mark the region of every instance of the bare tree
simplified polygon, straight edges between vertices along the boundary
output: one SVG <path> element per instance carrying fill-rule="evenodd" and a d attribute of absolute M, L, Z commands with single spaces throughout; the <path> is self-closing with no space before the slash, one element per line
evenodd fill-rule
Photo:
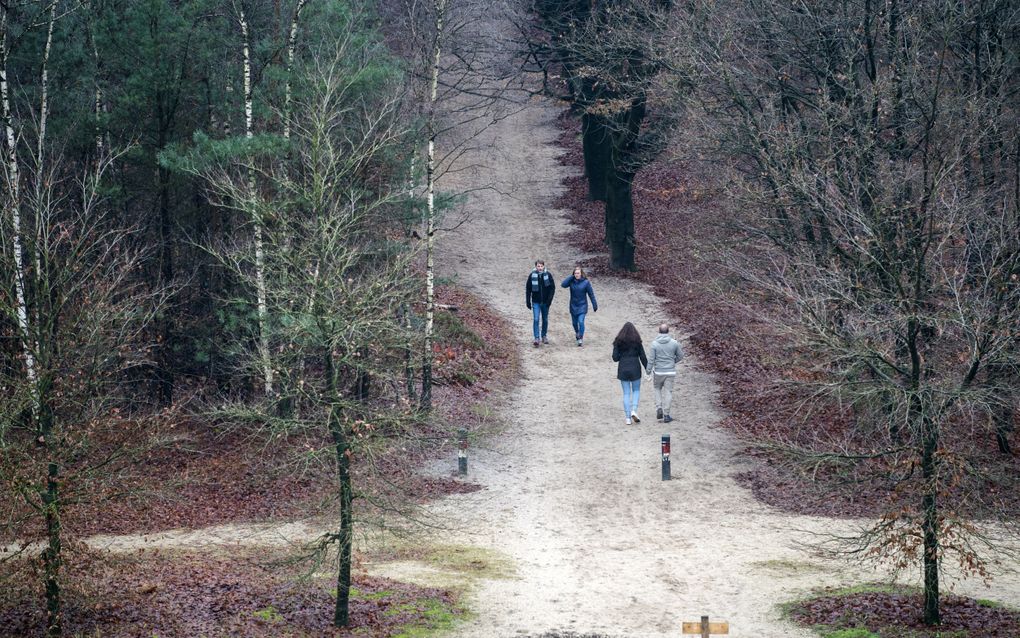
<path fill-rule="evenodd" d="M 403 437 L 416 425 L 416 412 L 397 396 L 404 365 L 401 347 L 408 339 L 399 310 L 413 300 L 416 250 L 405 244 L 401 218 L 395 212 L 406 191 L 406 176 L 400 170 L 401 150 L 411 132 L 402 122 L 402 77 L 380 44 L 371 45 L 364 16 L 355 13 L 338 16 L 327 12 L 336 22 L 330 26 L 332 38 L 312 52 L 309 69 L 299 77 L 301 88 L 296 90 L 288 154 L 277 139 L 250 139 L 251 147 L 238 150 L 231 141 L 204 140 L 190 156 L 167 159 L 204 178 L 215 204 L 243 211 L 265 206 L 275 210 L 275 222 L 264 229 L 266 305 L 274 320 L 266 324 L 271 343 L 286 344 L 268 351 L 274 369 L 303 371 L 305 383 L 298 385 L 297 409 L 281 414 L 272 401 L 229 403 L 217 411 L 221 417 L 256 435 L 298 437 L 307 442 L 309 459 L 326 461 L 336 477 L 337 528 L 311 547 L 311 556 L 321 559 L 334 549 L 338 558 L 334 625 L 347 627 L 356 500 L 355 471 L 359 461 L 368 466 L 382 441 Z M 253 244 L 209 248 L 241 280 L 254 284 L 260 258 Z M 260 197 L 249 188 L 249 174 L 256 172 L 269 198 Z M 260 345 L 250 356 L 254 363 L 265 355 Z"/>
<path fill-rule="evenodd" d="M 419 151 L 412 157 L 412 168 L 420 163 L 424 168 L 424 184 L 419 185 L 412 169 L 411 198 L 421 200 L 421 237 L 424 255 L 424 316 L 421 346 L 421 389 L 419 404 L 423 410 L 431 410 L 433 377 L 433 342 L 435 299 L 434 251 L 438 233 L 455 229 L 462 221 L 443 224 L 444 216 L 458 199 L 468 194 L 451 186 L 443 192 L 443 177 L 452 170 L 463 171 L 469 169 L 457 163 L 468 149 L 475 148 L 479 136 L 490 125 L 517 109 L 526 95 L 519 90 L 521 79 L 517 71 L 499 62 L 496 51 L 513 44 L 501 40 L 502 36 L 485 30 L 484 12 L 503 11 L 502 4 L 486 4 L 471 0 L 406 0 L 386 15 L 391 22 L 398 53 L 410 61 L 415 99 L 410 108 L 417 120 L 415 148 Z"/>
<path fill-rule="evenodd" d="M 924 576 L 924 622 L 939 624 L 940 571 L 946 557 L 956 557 L 963 569 L 982 571 L 984 551 L 1001 551 L 973 518 L 999 516 L 1008 525 L 1016 514 L 988 483 L 1008 493 L 1016 480 L 972 442 L 983 439 L 1015 392 L 1020 326 L 1020 209 L 1017 193 L 1020 140 L 1015 95 L 1020 72 L 1015 55 L 1020 14 L 1009 2 L 966 4 L 937 0 L 912 3 L 862 1 L 811 5 L 758 1 L 693 5 L 685 25 L 700 57 L 702 112 L 738 187 L 734 192 L 744 208 L 733 262 L 737 272 L 795 313 L 796 324 L 780 319 L 805 367 L 804 402 L 841 407 L 851 427 L 831 436 L 808 425 L 789 437 L 798 460 L 835 472 L 848 483 L 881 481 L 889 498 L 877 523 L 838 546 L 855 554 L 895 558 L 903 567 L 917 560 Z"/>
<path fill-rule="evenodd" d="M 36 318 L 28 338 L 36 368 L 36 377 L 4 374 L 4 397 L 0 405 L 0 442 L 4 460 L 0 467 L 6 483 L 15 486 L 27 507 L 25 515 L 42 521 L 46 540 L 42 557 L 46 597 L 46 636 L 61 636 L 61 573 L 64 540 L 61 520 L 66 507 L 95 493 L 96 487 L 128 457 L 128 448 L 140 446 L 129 440 L 144 431 L 144 415 L 137 415 L 133 437 L 128 437 L 121 413 L 127 370 L 148 362 L 146 330 L 161 307 L 162 291 L 154 293 L 136 278 L 141 256 L 128 250 L 130 232 L 113 225 L 99 192 L 102 169 L 77 176 L 62 174 L 63 163 L 56 157 L 44 175 L 43 195 L 54 205 L 40 209 L 32 249 L 37 258 L 29 302 Z M 19 305 L 4 297 L 2 311 L 7 316 L 20 314 Z M 19 266 L 5 259 L 2 272 L 12 275 Z M 35 408 L 28 424 L 22 419 L 27 401 Z M 13 228 L 5 222 L 2 234 L 9 236 Z M 100 167 L 109 167 L 110 157 Z"/>

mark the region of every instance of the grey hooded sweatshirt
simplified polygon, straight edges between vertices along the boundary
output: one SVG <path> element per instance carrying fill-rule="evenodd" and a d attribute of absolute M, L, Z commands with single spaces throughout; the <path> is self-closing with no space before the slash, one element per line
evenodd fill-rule
<path fill-rule="evenodd" d="M 656 339 L 652 342 L 648 358 L 647 372 L 662 375 L 676 375 L 675 365 L 683 359 L 684 353 L 679 343 L 668 334 L 659 334 Z"/>

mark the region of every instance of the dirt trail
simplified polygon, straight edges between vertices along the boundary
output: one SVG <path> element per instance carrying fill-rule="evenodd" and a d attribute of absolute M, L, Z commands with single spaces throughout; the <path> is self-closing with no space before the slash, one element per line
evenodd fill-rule
<path fill-rule="evenodd" d="M 491 449 L 472 451 L 469 477 L 486 487 L 481 493 L 449 497 L 435 508 L 454 519 L 460 541 L 507 553 L 517 565 L 517 579 L 486 581 L 470 602 L 478 616 L 458 632 L 458 636 L 507 636 L 562 632 L 596 632 L 610 636 L 678 637 L 680 622 L 706 615 L 731 622 L 731 635 L 760 638 L 812 637 L 781 619 L 775 605 L 813 587 L 876 580 L 882 574 L 819 561 L 796 545 L 814 533 L 850 528 L 852 523 L 786 515 L 760 504 L 733 479 L 744 468 L 739 443 L 720 427 L 716 380 L 699 367 L 696 352 L 690 353 L 677 380 L 672 425 L 656 424 L 650 384 L 642 384 L 641 423 L 626 427 L 611 352 L 612 338 L 625 321 L 633 321 L 647 342 L 653 337 L 665 306 L 645 287 L 598 272 L 590 273 L 600 311 L 589 315 L 585 346 L 576 348 L 567 310 L 568 291 L 559 289 L 550 314 L 550 345 L 532 348 L 530 312 L 524 306 L 523 285 L 535 259 L 542 257 L 558 280 L 567 276 L 580 255 L 567 244 L 568 222 L 553 205 L 569 169 L 558 165 L 555 121 L 564 106 L 533 97 L 524 110 L 486 130 L 477 148 L 458 159 L 462 170 L 444 177 L 443 189 L 464 191 L 490 185 L 496 188 L 473 191 L 466 205 L 471 221 L 440 241 L 439 273 L 472 290 L 516 325 L 516 341 L 523 354 L 523 380 L 497 409 L 509 427 Z M 1020 604 L 1020 580 L 1014 575 L 997 579 L 991 591 L 978 582 L 957 583 L 956 591 Z M 672 434 L 674 481 L 660 481 L 659 436 Z"/>
<path fill-rule="evenodd" d="M 679 623 L 706 615 L 730 622 L 732 636 L 752 638 L 807 638 L 814 635 L 782 620 L 775 606 L 813 587 L 873 581 L 886 574 L 817 560 L 797 545 L 817 533 L 850 529 L 852 523 L 786 515 L 760 504 L 733 479 L 745 467 L 738 442 L 720 427 L 716 380 L 699 367 L 696 352 L 689 352 L 676 383 L 672 425 L 656 424 L 650 385 L 642 385 L 641 424 L 625 426 L 610 340 L 625 321 L 633 321 L 647 342 L 664 316 L 664 305 L 646 287 L 599 272 L 590 273 L 601 310 L 589 315 L 585 347 L 575 347 L 567 309 L 568 292 L 560 288 L 551 311 L 550 346 L 532 348 L 530 312 L 524 306 L 523 285 L 535 259 L 543 257 L 558 280 L 567 276 L 580 255 L 567 244 L 568 222 L 553 204 L 570 169 L 558 165 L 555 120 L 564 106 L 533 97 L 522 110 L 487 129 L 471 151 L 458 158 L 459 170 L 443 177 L 445 191 L 472 191 L 465 205 L 470 221 L 440 240 L 439 273 L 474 291 L 517 326 L 516 341 L 523 354 L 523 380 L 493 407 L 508 426 L 500 438 L 471 453 L 469 478 L 485 487 L 481 492 L 445 498 L 430 509 L 449 526 L 435 541 L 478 546 L 508 556 L 517 569 L 514 579 L 481 580 L 469 599 L 475 617 L 456 631 L 463 638 L 597 632 L 607 636 L 653 638 L 679 636 Z M 88 539 L 91 545 L 121 552 L 144 548 L 187 548 L 276 545 L 306 542 L 319 533 L 313 524 L 298 523 L 232 526 Z M 998 575 L 991 589 L 976 581 L 954 581 L 954 591 L 1020 606 L 1020 575 Z M 659 436 L 672 434 L 674 481 L 660 481 Z M 375 571 L 413 577 L 415 565 L 375 566 Z M 485 26 L 496 32 L 510 28 L 492 11 Z M 430 471 L 447 474 L 456 461 L 447 458 Z"/>

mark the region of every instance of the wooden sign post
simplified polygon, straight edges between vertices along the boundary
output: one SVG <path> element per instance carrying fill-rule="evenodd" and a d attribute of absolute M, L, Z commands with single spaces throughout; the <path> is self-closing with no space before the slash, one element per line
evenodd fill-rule
<path fill-rule="evenodd" d="M 682 622 L 682 634 L 697 634 L 704 638 L 709 638 L 713 635 L 718 635 L 729 634 L 728 622 L 710 622 L 708 616 L 702 616 L 700 622 Z"/>

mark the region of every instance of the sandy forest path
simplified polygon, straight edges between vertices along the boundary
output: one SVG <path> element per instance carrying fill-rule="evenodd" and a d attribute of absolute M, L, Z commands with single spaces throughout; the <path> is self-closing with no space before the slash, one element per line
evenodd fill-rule
<path fill-rule="evenodd" d="M 455 231 L 440 235 L 438 273 L 473 291 L 511 322 L 522 359 L 522 381 L 489 406 L 505 426 L 500 435 L 471 451 L 469 479 L 484 487 L 476 493 L 448 497 L 429 507 L 445 529 L 426 540 L 485 548 L 508 558 L 514 569 L 514 577 L 478 581 L 467 599 L 473 617 L 455 631 L 462 638 L 586 634 L 640 638 L 679 637 L 680 622 L 706 615 L 730 622 L 732 637 L 791 638 L 814 636 L 782 619 L 776 605 L 818 586 L 874 581 L 887 575 L 814 558 L 799 545 L 819 533 L 850 530 L 854 523 L 788 515 L 759 503 L 733 478 L 748 466 L 740 455 L 741 444 L 720 427 L 716 381 L 698 365 L 697 351 L 689 351 L 676 382 L 672 424 L 656 423 L 650 384 L 643 384 L 640 406 L 641 424 L 625 425 L 610 341 L 625 321 L 633 321 L 647 342 L 665 316 L 663 303 L 645 287 L 601 272 L 590 273 L 600 310 L 589 315 L 585 347 L 575 347 L 567 309 L 568 292 L 559 288 L 550 316 L 550 345 L 532 348 L 530 311 L 525 308 L 522 287 L 535 259 L 542 258 L 559 281 L 566 277 L 581 256 L 565 241 L 570 225 L 554 203 L 570 170 L 558 164 L 556 119 L 565 107 L 546 98 L 522 99 L 524 108 L 484 130 L 439 185 L 446 192 L 469 192 L 463 210 L 468 220 Z M 312 522 L 235 525 L 141 535 L 91 537 L 90 545 L 111 550 L 288 545 L 310 540 L 322 531 Z M 950 581 L 953 591 L 1020 606 L 1020 577 L 1015 573 L 998 574 L 990 589 L 975 579 Z M 664 432 L 672 435 L 673 481 L 660 481 L 659 440 Z M 368 566 L 377 573 L 409 578 L 414 567 L 380 564 Z M 512 28 L 495 10 L 485 15 L 495 36 Z M 445 459 L 430 471 L 448 474 L 456 460 Z"/>
<path fill-rule="evenodd" d="M 818 533 L 850 529 L 854 523 L 794 516 L 763 506 L 733 478 L 746 467 L 739 454 L 742 445 L 720 427 L 716 381 L 699 366 L 696 350 L 683 363 L 675 391 L 673 424 L 656 423 L 651 385 L 643 383 L 638 424 L 626 426 L 610 343 L 625 321 L 633 321 L 647 342 L 665 316 L 662 303 L 647 288 L 602 272 L 589 273 L 599 302 L 599 313 L 589 313 L 585 347 L 576 347 L 567 310 L 569 292 L 559 287 L 550 315 L 550 345 L 534 348 L 522 288 L 535 259 L 544 259 L 559 283 L 582 257 L 567 243 L 568 221 L 553 205 L 570 170 L 558 163 L 556 119 L 565 106 L 533 96 L 522 110 L 487 129 L 441 183 L 444 190 L 472 192 L 465 205 L 468 222 L 440 238 L 438 274 L 472 290 L 511 322 L 523 362 L 522 379 L 495 408 L 507 427 L 500 437 L 470 455 L 470 478 L 485 487 L 478 493 L 446 498 L 434 508 L 451 519 L 458 541 L 508 554 L 517 569 L 514 579 L 485 581 L 469 602 L 476 616 L 457 633 L 462 637 L 590 633 L 610 636 L 677 637 L 682 620 L 696 620 L 703 614 L 730 621 L 732 636 L 783 638 L 815 635 L 783 621 L 776 605 L 814 587 L 876 580 L 882 575 L 816 559 L 797 545 Z M 1020 604 L 1020 581 L 1013 575 L 997 579 L 991 591 L 978 582 L 956 582 L 956 591 Z M 672 435 L 674 481 L 661 482 L 659 447 L 664 432 Z"/>

